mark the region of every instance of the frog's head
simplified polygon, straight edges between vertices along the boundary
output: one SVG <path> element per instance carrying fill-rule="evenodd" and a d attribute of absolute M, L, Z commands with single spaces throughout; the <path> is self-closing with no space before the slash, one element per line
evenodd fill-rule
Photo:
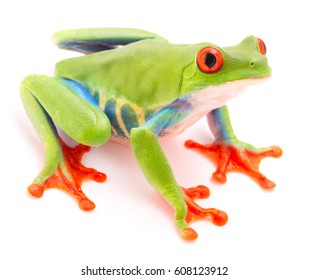
<path fill-rule="evenodd" d="M 212 90 L 212 95 L 219 94 L 223 88 L 227 89 L 222 91 L 227 93 L 226 100 L 239 92 L 245 85 L 252 84 L 259 82 L 269 77 L 271 73 L 271 69 L 268 64 L 266 56 L 266 46 L 262 40 L 253 36 L 249 36 L 236 46 L 226 47 L 221 48 L 211 44 L 202 44 L 196 45 L 196 55 L 194 61 L 184 69 L 183 75 L 182 92 L 193 92 L 205 89 Z"/>

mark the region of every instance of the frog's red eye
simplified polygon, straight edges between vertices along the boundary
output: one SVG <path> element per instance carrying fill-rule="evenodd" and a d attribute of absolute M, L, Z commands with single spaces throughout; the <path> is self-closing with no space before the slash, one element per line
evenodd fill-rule
<path fill-rule="evenodd" d="M 200 70 L 206 73 L 212 73 L 216 72 L 221 69 L 221 68 L 223 64 L 223 56 L 221 52 L 217 48 L 211 47 L 206 47 L 202 49 L 201 49 L 198 54 L 196 60 L 198 66 Z"/>
<path fill-rule="evenodd" d="M 257 40 L 260 52 L 262 55 L 266 55 L 266 46 L 262 39 L 257 38 Z"/>

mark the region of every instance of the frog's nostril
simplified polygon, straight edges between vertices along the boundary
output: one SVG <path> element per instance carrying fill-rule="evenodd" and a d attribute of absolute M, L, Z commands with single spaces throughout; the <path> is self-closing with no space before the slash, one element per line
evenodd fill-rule
<path fill-rule="evenodd" d="M 254 67 L 256 63 L 255 61 L 251 61 L 249 65 L 251 66 L 249 67 Z"/>

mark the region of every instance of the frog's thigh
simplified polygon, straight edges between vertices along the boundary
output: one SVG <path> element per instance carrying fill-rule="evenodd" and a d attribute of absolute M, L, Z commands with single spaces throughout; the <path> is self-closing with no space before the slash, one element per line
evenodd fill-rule
<path fill-rule="evenodd" d="M 35 97 L 51 118 L 64 132 L 78 142 L 86 145 L 95 146 L 101 145 L 109 139 L 111 132 L 111 128 L 109 120 L 101 109 L 87 102 L 58 80 L 47 76 L 37 75 L 30 75 L 24 79 L 22 85 L 24 94 L 30 94 Z"/>

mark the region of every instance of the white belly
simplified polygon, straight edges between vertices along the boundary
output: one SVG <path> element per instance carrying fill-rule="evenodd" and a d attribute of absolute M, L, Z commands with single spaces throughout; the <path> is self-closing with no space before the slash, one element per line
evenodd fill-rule
<path fill-rule="evenodd" d="M 192 110 L 191 114 L 180 123 L 174 126 L 169 128 L 164 132 L 163 137 L 168 138 L 174 137 L 178 135 L 193 124 L 213 110 L 222 106 L 226 104 L 228 100 L 236 96 L 244 90 L 246 86 L 254 84 L 259 83 L 267 79 L 268 77 L 263 78 L 247 79 L 225 83 L 225 84 L 216 86 L 214 85 L 198 91 L 192 93 L 187 101 L 189 101 L 192 106 Z"/>

